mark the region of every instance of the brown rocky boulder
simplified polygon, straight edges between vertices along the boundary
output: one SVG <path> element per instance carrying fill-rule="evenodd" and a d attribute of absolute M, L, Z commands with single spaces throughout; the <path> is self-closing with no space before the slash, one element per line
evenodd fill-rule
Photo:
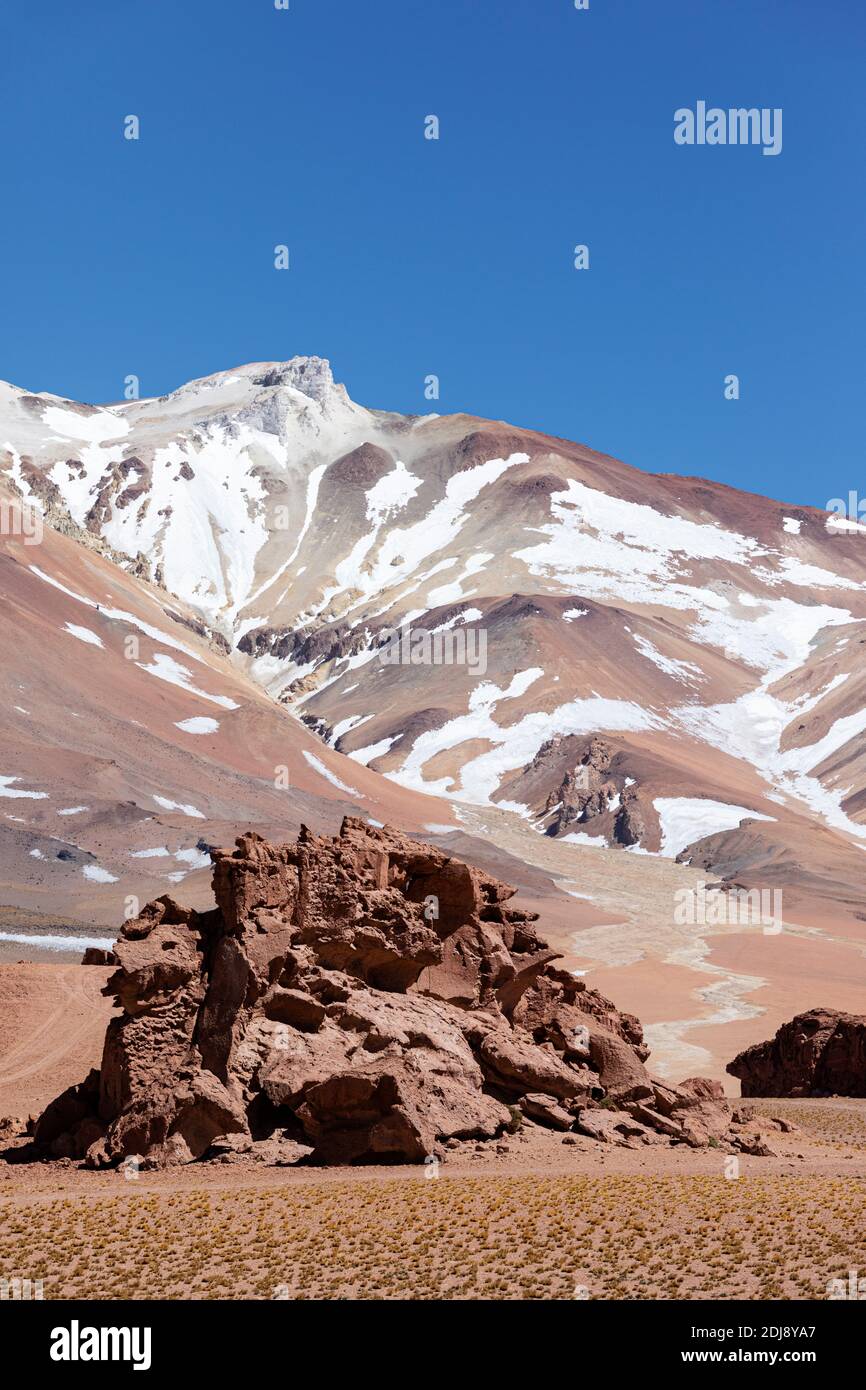
<path fill-rule="evenodd" d="M 726 1134 L 727 1109 L 712 1083 L 697 1081 L 677 1090 L 649 1077 L 640 1022 L 554 963 L 556 954 L 536 932 L 536 915 L 511 906 L 512 888 L 436 848 L 349 816 L 336 837 L 318 837 L 303 827 L 296 844 L 272 845 L 251 832 L 237 839 L 235 850 L 213 850 L 216 910 L 200 914 L 163 896 L 122 926 L 114 950 L 116 966 L 105 988 L 122 1010 L 108 1025 L 100 1070 L 53 1101 L 34 1126 L 34 1153 L 111 1166 L 134 1154 L 146 1167 L 193 1161 L 292 1163 L 421 1162 L 444 1145 L 495 1140 L 518 1121 L 631 1146 L 672 1141 L 701 1145 Z"/>
<path fill-rule="evenodd" d="M 83 965 L 108 966 L 117 966 L 117 958 L 113 950 L 99 947 L 86 947 L 81 962 Z"/>
<path fill-rule="evenodd" d="M 742 1096 L 747 1097 L 790 1097 L 822 1095 L 866 1096 L 866 1016 L 849 1014 L 826 1008 L 816 1008 L 797 1016 L 780 1027 L 772 1039 L 746 1049 L 728 1064 L 726 1070 L 740 1079 Z"/>

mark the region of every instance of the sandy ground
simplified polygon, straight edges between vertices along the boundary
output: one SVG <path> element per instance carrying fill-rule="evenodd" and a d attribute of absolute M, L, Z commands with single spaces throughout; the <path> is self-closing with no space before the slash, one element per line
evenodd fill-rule
<path fill-rule="evenodd" d="M 0 1116 L 35 1114 L 66 1087 L 83 1079 L 91 1067 L 99 1065 L 106 1026 L 114 1006 L 99 993 L 111 971 L 104 968 L 49 964 L 0 965 Z"/>
<path fill-rule="evenodd" d="M 33 964 L 60 965 L 80 965 L 83 954 L 83 947 L 72 949 L 58 949 L 31 942 L 16 942 L 12 943 L 0 941 L 0 967 L 11 965 Z"/>

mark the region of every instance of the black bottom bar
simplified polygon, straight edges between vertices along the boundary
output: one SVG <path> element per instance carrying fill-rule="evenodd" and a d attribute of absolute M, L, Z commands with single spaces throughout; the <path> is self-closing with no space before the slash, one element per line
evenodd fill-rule
<path fill-rule="evenodd" d="M 314 1354 L 320 1373 L 330 1379 L 343 1368 L 352 1375 L 369 1374 L 374 1365 L 397 1371 L 391 1357 L 410 1351 L 417 1370 L 438 1379 L 505 1369 L 511 1354 L 522 1347 L 539 1376 L 565 1369 L 583 1378 L 593 1366 L 617 1373 L 666 1374 L 675 1369 L 699 1381 L 708 1371 L 756 1367 L 772 1375 L 793 1366 L 825 1375 L 856 1363 L 862 1347 L 863 1323 L 855 1298 L 824 1302 L 537 1302 L 516 1304 L 497 1302 L 217 1302 L 0 1302 L 0 1327 L 5 1349 L 24 1357 L 30 1371 L 60 1382 L 79 1375 L 90 1380 L 103 1369 L 154 1376 L 244 1374 L 245 1380 L 274 1372 L 296 1377 L 303 1361 Z M 441 1334 L 452 1327 L 465 1351 L 457 1356 Z M 544 1343 L 527 1340 L 543 1332 Z"/>

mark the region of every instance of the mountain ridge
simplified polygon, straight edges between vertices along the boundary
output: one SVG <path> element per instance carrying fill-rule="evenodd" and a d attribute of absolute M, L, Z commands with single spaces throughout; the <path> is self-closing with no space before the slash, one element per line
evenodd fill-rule
<path fill-rule="evenodd" d="M 782 887 L 791 931 L 832 930 L 854 946 L 866 904 L 861 874 L 866 835 L 866 683 L 857 660 L 866 635 L 866 567 L 851 529 L 837 530 L 833 516 L 692 477 L 647 473 L 573 442 L 466 414 L 406 416 L 356 405 L 322 358 L 298 358 L 217 372 L 158 397 L 100 408 L 0 387 L 0 492 L 45 523 L 41 546 L 4 535 L 7 594 L 19 596 L 7 615 L 7 704 L 17 722 L 15 690 L 45 669 L 28 645 L 27 623 L 36 623 L 47 646 L 82 647 L 69 707 L 85 699 L 121 771 L 108 776 L 106 870 L 115 882 L 155 889 L 127 859 L 161 849 L 195 863 L 186 806 L 201 813 L 203 837 L 227 838 L 233 814 L 272 839 L 283 815 L 296 828 L 301 798 L 320 797 L 319 828 L 332 830 L 337 810 L 361 809 L 417 832 L 432 824 L 452 834 L 466 806 L 518 816 L 525 836 L 561 839 L 578 858 L 584 848 L 683 860 L 730 889 Z M 54 877 L 58 902 L 86 920 L 99 898 L 66 893 L 50 842 L 75 819 L 54 825 L 52 805 L 9 805 L 6 862 L 22 909 Z M 112 682 L 139 706 L 135 717 L 154 734 L 152 713 L 181 701 L 150 756 L 166 787 L 144 783 L 111 717 Z M 381 660 L 394 634 L 420 629 L 459 651 L 484 651 L 484 662 Z M 171 842 L 127 848 L 129 803 L 151 820 L 157 793 L 159 826 L 174 817 Z M 243 771 L 254 783 L 228 798 L 217 791 L 253 726 L 269 729 Z M 34 755 L 2 770 L 8 792 L 28 788 L 52 800 L 51 779 L 22 781 L 41 766 Z M 68 801 L 89 805 L 88 775 L 72 760 Z M 45 705 L 40 737 L 66 746 L 55 712 Z M 277 767 L 292 764 L 290 798 L 274 797 Z M 136 660 L 125 659 L 122 632 L 144 644 Z M 108 690 L 90 687 L 102 668 Z"/>

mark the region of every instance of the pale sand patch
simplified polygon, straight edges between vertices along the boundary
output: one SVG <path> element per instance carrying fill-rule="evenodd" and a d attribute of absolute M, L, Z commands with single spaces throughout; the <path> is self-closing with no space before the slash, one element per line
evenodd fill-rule
<path fill-rule="evenodd" d="M 586 969 L 587 963 L 581 956 L 579 946 L 580 934 L 584 931 L 601 926 L 615 925 L 619 919 L 588 902 L 581 902 L 564 895 L 537 896 L 521 891 L 515 902 L 522 908 L 539 913 L 539 926 L 542 935 L 552 947 L 562 953 L 562 959 L 557 964 L 568 970 Z"/>
<path fill-rule="evenodd" d="M 866 1013 L 866 944 L 834 940 L 829 937 L 801 938 L 784 934 L 766 937 L 743 933 L 714 940 L 711 945 L 711 958 L 721 968 L 760 974 L 770 982 L 757 995 L 762 1009 L 759 1016 L 701 1030 L 700 1041 L 715 1055 L 729 1061 L 744 1048 L 772 1037 L 778 1027 L 798 1013 L 817 1006 L 826 1006 L 854 1013 Z M 734 1081 L 734 1094 L 739 1094 L 739 1083 Z"/>
<path fill-rule="evenodd" d="M 0 966 L 0 1116 L 38 1113 L 65 1088 L 84 1079 L 90 1069 L 100 1065 L 106 1025 L 114 1012 L 112 1002 L 101 995 L 101 990 L 112 971 L 106 967 L 28 964 Z"/>
<path fill-rule="evenodd" d="M 652 1050 L 646 1064 L 650 1072 L 677 1083 L 694 1074 L 710 1076 L 721 1081 L 728 1095 L 739 1095 L 739 1084 L 724 1072 L 724 1062 L 705 1040 L 710 1030 L 717 1024 L 724 997 L 719 998 L 719 989 L 726 982 L 715 980 L 710 972 L 705 972 L 703 986 L 695 982 L 700 970 L 660 962 L 649 958 L 619 969 L 593 969 L 586 976 L 587 984 L 613 999 L 619 1008 L 637 1014 L 644 1026 L 645 1039 Z"/>
<path fill-rule="evenodd" d="M 854 943 L 866 943 L 866 919 L 856 916 L 853 911 L 847 914 L 842 912 L 837 902 L 833 902 L 828 908 L 820 900 L 784 889 L 785 915 L 793 919 L 803 927 L 826 933 L 834 939 L 848 940 Z M 864 871 L 866 871 L 866 854 L 864 854 Z"/>
<path fill-rule="evenodd" d="M 650 959 L 645 959 L 621 968 L 596 967 L 590 970 L 586 978 L 587 984 L 609 997 L 614 997 L 618 1008 L 633 1013 L 638 1013 L 645 1027 L 688 1015 L 695 1005 L 695 989 L 699 987 L 698 972 L 685 966 L 669 965 Z M 702 1012 L 708 1016 L 713 1010 L 707 1004 Z M 706 974 L 703 979 L 708 983 L 712 982 L 712 975 Z"/>

